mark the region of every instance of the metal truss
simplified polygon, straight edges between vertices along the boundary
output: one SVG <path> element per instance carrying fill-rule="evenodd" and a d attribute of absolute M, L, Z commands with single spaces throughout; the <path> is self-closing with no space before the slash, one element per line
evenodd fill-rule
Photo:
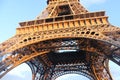
<path fill-rule="evenodd" d="M 120 66 L 120 28 L 114 26 L 109 23 L 108 18 L 105 14 L 105 12 L 104 11 L 96 12 L 88 12 L 79 2 L 79 0 L 49 0 L 47 1 L 48 5 L 47 8 L 43 11 L 41 15 L 38 16 L 36 20 L 26 21 L 28 22 L 22 22 L 20 23 L 20 27 L 16 29 L 16 33 L 15 36 L 0 44 L 0 78 L 1 78 L 10 71 L 14 68 L 18 66 L 23 63 L 27 63 L 30 67 L 32 71 L 32 80 L 54 80 L 60 76 L 73 73 L 82 75 L 87 77 L 91 80 L 113 80 L 109 71 L 109 60 L 111 60 Z"/>

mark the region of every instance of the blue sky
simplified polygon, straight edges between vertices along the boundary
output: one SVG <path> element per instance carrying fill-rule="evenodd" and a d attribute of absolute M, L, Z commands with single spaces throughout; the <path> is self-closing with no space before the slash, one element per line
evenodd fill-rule
<path fill-rule="evenodd" d="M 15 34 L 15 29 L 20 25 L 17 23 L 29 20 L 32 20 L 36 18 L 36 16 L 38 16 L 43 9 L 44 11 L 44 9 L 46 5 L 46 0 L 13 0 L 15 1 L 9 0 L 0 0 L 0 34 L 1 38 L 0 39 L 0 43 L 6 40 Z M 120 0 L 114 1 L 116 0 L 81 0 L 81 3 L 90 11 L 96 11 L 105 10 L 107 16 L 108 14 L 110 23 L 116 26 L 120 26 L 120 11 L 119 7 L 120 3 Z M 27 80 L 30 80 L 31 77 L 28 77 L 31 75 L 29 67 L 28 69 L 26 68 L 24 70 L 24 67 L 28 67 L 24 64 L 20 66 L 9 73 L 3 78 L 1 79 L 0 80 L 26 80 L 26 76 L 27 78 Z M 114 76 L 113 76 L 115 80 L 120 80 L 120 75 L 119 77 L 120 72 L 120 68 L 118 66 L 111 62 L 110 65 L 111 65 L 110 67 L 111 71 Z M 73 75 L 72 78 L 68 79 L 65 78 L 69 78 L 66 76 L 72 76 L 70 75 L 63 76 L 65 77 L 58 79 L 65 80 L 78 80 L 80 79 L 78 75 Z"/>

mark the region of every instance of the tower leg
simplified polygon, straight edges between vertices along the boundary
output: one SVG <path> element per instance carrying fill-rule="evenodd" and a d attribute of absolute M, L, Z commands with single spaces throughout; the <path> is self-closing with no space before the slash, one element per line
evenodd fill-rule
<path fill-rule="evenodd" d="M 53 68 L 41 67 L 42 68 L 37 68 L 35 73 L 32 74 L 32 80 L 51 80 L 53 72 Z"/>
<path fill-rule="evenodd" d="M 104 65 L 105 61 L 105 60 L 103 56 L 100 56 L 92 58 L 95 59 L 91 61 L 93 61 L 92 67 L 94 74 L 96 80 L 113 80 L 109 72 L 109 68 L 108 70 L 105 64 Z"/>

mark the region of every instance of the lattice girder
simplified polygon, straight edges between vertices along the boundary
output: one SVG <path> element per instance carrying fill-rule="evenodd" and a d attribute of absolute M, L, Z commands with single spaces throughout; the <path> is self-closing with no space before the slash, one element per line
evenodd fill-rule
<path fill-rule="evenodd" d="M 75 27 L 71 28 L 65 28 L 67 29 L 54 30 L 53 32 L 53 30 L 41 32 L 37 32 L 33 34 L 28 33 L 30 34 L 17 35 L 19 36 L 19 38 L 15 38 L 15 42 L 14 40 L 9 40 L 9 43 L 5 42 L 6 43 L 1 44 L 1 51 L 5 51 L 0 55 L 4 55 L 4 52 L 8 53 L 9 52 L 15 51 L 15 50 L 28 45 L 34 43 L 41 41 L 52 39 L 63 38 L 80 38 L 78 37 L 83 38 L 90 38 L 98 40 L 104 41 L 111 44 L 116 45 L 114 46 L 119 47 L 119 43 L 120 44 L 118 40 L 116 39 L 119 39 L 119 28 L 117 28 L 113 27 L 109 28 L 111 26 L 107 25 L 99 25 L 95 27 L 95 31 L 94 28 L 93 30 L 91 25 L 91 28 L 79 27 L 73 28 Z M 111 35 L 107 35 L 108 33 L 110 34 L 111 32 Z M 14 44 L 11 45 L 12 41 Z M 100 28 L 100 27 L 104 27 L 105 28 Z M 3 46 L 7 46 L 7 50 L 6 47 Z M 115 34 L 117 35 L 112 35 Z"/>
<path fill-rule="evenodd" d="M 70 64 L 60 65 L 56 65 L 56 67 L 55 67 L 53 75 L 51 80 L 54 80 L 63 75 L 68 74 L 74 74 L 72 73 L 82 75 L 87 77 L 91 80 L 95 79 L 94 78 L 92 71 L 90 67 L 87 66 L 89 65 L 85 62 L 81 63 L 76 63 Z"/>
<path fill-rule="evenodd" d="M 108 43 L 112 44 L 118 47 L 119 47 L 119 28 L 117 28 L 111 27 L 114 29 L 109 28 L 109 25 L 99 25 L 97 26 L 92 27 L 91 25 L 91 28 L 86 28 L 84 25 L 83 27 L 69 28 L 54 30 L 47 31 L 41 32 L 35 32 L 34 34 L 32 33 L 33 34 L 28 33 L 30 34 L 17 35 L 20 37 L 15 39 L 16 40 L 15 43 L 12 39 L 11 42 L 9 39 L 9 43 L 5 44 L 7 43 L 6 42 L 2 44 L 1 45 L 1 51 L 11 52 L 22 47 L 27 45 L 41 41 L 52 39 L 63 38 L 89 38 L 99 40 L 104 41 Z M 100 27 L 104 27 L 104 30 L 100 28 Z M 111 32 L 111 35 L 107 35 L 108 33 L 110 34 Z M 11 43 L 14 42 L 14 43 L 12 46 Z M 6 46 L 7 46 L 7 47 L 7 50 L 6 48 L 6 47 L 5 48 L 3 47 Z M 91 29 L 93 28 L 95 27 L 95 29 Z M 9 46 L 6 45 L 9 44 L 11 45 L 7 45 Z M 115 34 L 117 35 L 112 35 Z M 5 51 L 4 49 L 5 49 L 6 49 Z"/>
<path fill-rule="evenodd" d="M 53 64 L 49 64 L 49 60 L 46 60 L 47 58 L 46 59 L 42 58 L 42 55 L 45 55 L 43 51 L 47 51 L 45 50 L 49 51 L 51 50 L 53 51 L 71 49 L 69 50 L 73 49 L 73 50 L 78 48 L 79 51 L 79 49 L 82 50 L 92 52 L 93 52 L 100 55 L 110 55 L 113 53 L 109 53 L 113 50 L 114 50 L 114 49 L 110 47 L 114 45 L 109 45 L 109 48 L 107 44 L 107 47 L 105 42 L 105 44 L 99 41 L 97 41 L 90 39 L 83 38 L 81 39 L 71 39 L 71 41 L 69 40 L 68 42 L 66 39 L 66 42 L 63 38 L 63 40 L 56 40 L 48 41 L 44 41 L 40 43 L 35 43 L 34 45 L 32 44 L 23 48 L 17 50 L 15 54 L 13 56 L 13 54 L 10 56 L 6 57 L 5 61 L 4 61 L 1 63 L 6 62 L 6 63 L 0 65 L 4 65 L 9 64 L 9 65 L 0 69 L 1 70 L 3 70 L 3 68 L 6 68 L 4 70 L 6 70 L 2 72 L 4 72 L 1 76 L 1 77 L 11 70 L 12 69 L 24 62 L 29 61 L 35 57 L 38 57 L 36 56 L 41 55 L 41 58 L 45 61 L 43 61 L 45 65 L 49 66 Z M 8 67 L 10 68 L 8 69 L 6 69 Z M 104 46 L 104 48 L 101 47 Z M 24 53 L 23 51 L 24 49 Z M 36 51 L 37 49 L 37 53 Z M 68 47 L 70 48 L 67 48 Z M 19 54 L 20 53 L 22 54 Z"/>
<path fill-rule="evenodd" d="M 1 71 L 0 72 L 1 74 L 0 74 L 0 78 L 1 78 L 10 71 L 14 68 L 25 62 L 31 60 L 33 58 L 39 55 L 44 54 L 44 53 L 47 53 L 48 51 L 44 51 L 40 53 L 33 53 L 29 55 L 23 55 L 23 54 L 19 55 L 20 53 L 17 56 L 12 55 L 6 58 L 1 63 L 3 63 L 2 66 L 0 68 Z M 4 65 L 6 65 L 4 66 Z M 3 62 L 4 62 L 4 63 Z"/>
<path fill-rule="evenodd" d="M 48 5 L 44 11 L 43 10 L 42 14 L 37 17 L 37 19 L 49 18 L 53 17 L 62 16 L 64 12 L 66 15 L 70 14 L 68 15 L 75 14 L 73 15 L 77 14 L 86 13 L 89 12 L 77 1 L 79 0 L 71 0 L 73 1 L 69 0 L 61 0 L 63 1 L 60 0 L 58 1 L 50 1 Z"/>
<path fill-rule="evenodd" d="M 11 70 L 17 66 L 25 62 L 29 65 L 32 71 L 33 76 L 32 74 L 33 79 L 31 80 L 53 80 L 62 75 L 72 73 L 82 74 L 92 80 L 113 80 L 110 74 L 108 64 L 109 60 L 111 60 L 120 66 L 120 28 L 116 27 L 112 25 L 108 22 L 108 16 L 106 16 L 104 11 L 96 12 L 88 12 L 79 2 L 79 0 L 48 0 L 48 5 L 46 9 L 44 10 L 40 16 L 38 16 L 36 20 L 29 21 L 23 22 L 20 23 L 20 27 L 16 29 L 16 35 L 1 44 L 0 45 L 0 78 L 2 77 Z"/>
<path fill-rule="evenodd" d="M 60 35 L 60 31 L 58 31 L 59 33 L 58 33 L 59 35 L 56 34 L 57 33 L 57 30 L 52 35 L 55 34 L 53 37 L 53 39 L 57 39 L 57 36 L 59 38 L 61 37 L 61 38 L 89 38 L 90 39 L 93 36 L 93 39 L 94 39 L 94 36 L 96 40 L 99 40 L 99 38 L 101 38 L 101 36 L 100 37 L 99 36 L 97 37 L 97 35 L 95 35 L 95 33 L 94 33 L 94 35 L 91 36 L 91 35 L 88 34 L 86 35 L 85 33 L 87 33 L 87 30 L 84 31 L 82 30 L 81 32 L 79 31 L 80 30 L 79 27 L 78 28 L 71 28 L 71 30 L 68 29 L 61 30 L 63 34 Z M 46 31 L 46 33 L 44 32 L 40 34 L 44 34 L 47 35 L 47 37 L 45 37 L 45 39 L 44 39 L 44 37 L 43 37 L 44 35 L 42 35 L 42 37 L 41 38 L 43 38 L 43 40 L 42 39 L 36 39 L 36 38 L 33 38 L 33 40 L 29 40 L 30 37 L 32 39 L 33 35 L 35 37 L 36 34 L 39 36 L 36 36 L 37 37 L 40 36 L 40 35 L 38 35 L 39 33 L 37 33 L 27 36 L 28 34 L 26 34 L 26 37 L 25 36 L 23 37 L 22 35 L 22 38 L 18 38 L 18 39 L 23 39 L 21 40 L 22 42 L 17 42 L 17 45 L 16 45 L 16 43 L 13 41 L 14 42 L 14 46 L 17 46 L 17 47 L 13 47 L 13 48 L 11 48 L 12 46 L 10 47 L 11 49 L 8 48 L 8 50 L 4 51 L 6 52 L 9 51 L 9 52 L 15 51 L 13 52 L 15 54 L 18 53 L 17 50 L 19 51 L 20 49 L 22 50 L 21 48 L 26 47 L 32 44 L 43 41 L 46 39 L 47 40 L 47 38 L 48 38 L 49 41 L 48 35 L 49 33 Z M 116 45 L 119 45 L 117 44 L 115 45 L 113 44 L 114 42 L 108 42 L 108 40 L 107 41 L 105 41 L 106 44 L 110 43 L 111 44 L 109 48 L 108 45 L 106 47 L 108 47 L 108 48 L 105 49 L 109 49 L 108 51 L 113 51 L 114 52 L 114 54 L 110 52 L 105 52 L 105 55 L 107 55 L 109 57 L 109 59 L 111 59 L 112 61 L 116 62 L 117 64 L 120 65 L 119 57 L 118 59 L 116 59 L 116 56 L 113 56 L 113 55 L 117 55 L 117 58 L 119 56 L 118 50 L 119 50 L 119 46 L 116 46 Z M 13 61 L 16 61 L 16 59 L 19 60 L 19 57 L 18 56 L 15 56 L 15 60 L 14 57 L 12 57 L 12 59 L 13 61 L 10 61 L 9 62 L 7 61 L 7 63 L 5 63 L 3 67 L 1 67 L 1 70 L 5 70 L 8 66 L 11 66 L 11 68 L 10 69 L 8 69 L 5 73 L 3 73 L 3 75 L 6 74 L 6 72 L 10 71 L 12 69 L 15 67 L 16 67 L 15 64 L 18 64 L 19 65 L 18 62 L 14 63 L 14 65 L 12 66 L 10 64 L 12 64 Z M 80 48 L 84 50 L 86 50 L 86 51 L 89 50 L 89 51 L 95 51 L 96 53 L 99 53 L 100 50 L 100 47 L 98 47 L 98 49 L 93 49 L 93 47 L 89 46 L 89 43 L 88 43 L 88 47 L 86 43 L 87 48 Z M 107 30 L 110 31 L 112 30 L 110 29 L 109 28 L 105 30 L 104 34 L 105 34 L 105 36 L 109 36 L 109 35 L 107 35 L 108 34 L 107 32 Z M 115 31 L 113 33 L 111 32 L 112 34 L 114 33 L 115 34 L 116 33 L 117 35 L 118 31 L 120 30 L 115 28 L 116 29 L 116 32 Z M 43 49 L 46 48 L 46 46 L 48 46 L 48 45 L 43 45 L 43 44 L 40 44 L 43 45 L 43 47 L 41 46 L 41 48 L 43 48 Z M 26 56 L 23 57 L 24 60 L 26 58 Z M 114 37 L 114 35 L 112 35 L 112 39 Z M 52 36 L 50 36 L 50 39 L 52 39 Z M 53 46 L 53 47 L 57 47 L 57 45 L 55 44 L 56 46 Z M 25 52 L 29 54 L 30 52 Z M 71 32 L 71 34 L 68 31 L 70 31 Z M 68 34 L 66 34 L 66 32 L 68 32 Z M 58 46 L 58 47 L 62 47 L 62 46 Z M 107 51 L 107 50 L 103 50 L 103 51 Z M 30 41 L 28 42 L 27 39 Z M 96 32 L 92 30 L 93 32 Z M 103 41 L 103 40 L 100 40 L 100 41 Z M 72 33 L 71 31 L 73 31 Z M 65 34 L 63 32 L 65 32 Z M 84 32 L 84 34 L 82 34 Z M 92 34 L 92 32 L 90 32 Z M 79 35 L 79 33 L 81 34 Z M 28 38 L 26 38 L 26 37 L 28 37 Z M 75 44 L 74 46 L 76 46 Z M 115 52 L 117 50 L 117 52 Z M 28 61 L 27 59 L 26 61 Z M 86 41 L 83 41 L 86 42 Z M 52 49 L 52 46 L 51 46 Z M 50 47 L 48 48 L 49 49 Z M 4 61 L 2 62 L 3 63 Z M 52 31 L 51 32 L 52 33 Z M 110 32 L 109 33 L 110 34 Z M 75 33 L 73 34 L 73 33 Z M 78 33 L 76 34 L 76 33 Z M 87 35 L 89 35 L 87 36 Z M 79 37 L 79 36 L 81 36 Z M 116 38 L 116 36 L 115 37 Z M 105 39 L 103 38 L 103 39 Z M 101 44 L 99 43 L 99 44 Z M 80 45 L 82 45 L 80 44 Z M 7 46 L 7 47 L 9 47 Z M 59 50 L 57 49 L 57 50 Z M 26 50 L 26 51 L 28 51 Z M 31 57 L 29 56 L 29 57 Z M 11 59 L 9 58 L 9 59 Z M 21 62 L 21 63 L 23 63 Z M 113 28 L 114 29 L 114 28 Z M 89 30 L 89 29 L 88 29 Z M 65 31 L 64 31 L 65 30 Z M 78 30 L 78 31 L 77 31 Z M 97 33 L 96 34 L 97 34 Z M 110 35 L 111 36 L 111 35 Z M 71 37 L 72 36 L 72 37 Z M 25 37 L 25 38 L 24 37 Z M 110 37 L 111 38 L 111 37 Z M 19 41 L 19 40 L 18 40 Z M 118 43 L 118 42 L 117 42 Z M 84 43 L 85 44 L 85 43 Z M 19 46 L 20 45 L 20 46 Z M 104 45 L 105 46 L 105 45 Z M 112 48 L 111 48 L 112 47 Z M 28 49 L 29 50 L 29 49 Z M 118 50 L 117 50 L 118 49 Z M 102 50 L 101 50 L 102 51 Z M 22 52 L 22 51 L 21 51 Z M 3 53 L 4 54 L 4 53 Z M 107 53 L 107 54 L 106 54 Z M 2 55 L 2 54 L 1 54 Z M 12 55 L 13 56 L 13 55 Z M 7 59 L 7 58 L 6 58 Z M 3 64 L 2 65 L 3 65 Z M 6 66 L 6 67 L 5 67 Z M 3 69 L 4 68 L 4 69 Z"/>

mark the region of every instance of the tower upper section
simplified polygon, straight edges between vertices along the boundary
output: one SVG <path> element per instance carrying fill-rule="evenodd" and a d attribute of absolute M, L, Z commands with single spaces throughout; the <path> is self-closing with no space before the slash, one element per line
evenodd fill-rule
<path fill-rule="evenodd" d="M 47 2 L 48 4 L 53 2 L 62 1 L 80 1 L 78 0 L 47 0 Z"/>
<path fill-rule="evenodd" d="M 24 34 L 33 32 L 40 31 L 52 30 L 62 28 L 66 28 L 66 26 L 70 26 L 71 25 L 71 26 L 76 24 L 76 26 L 86 26 L 102 24 L 108 24 L 107 18 L 109 17 L 105 16 L 105 12 L 104 11 L 96 12 L 88 12 L 88 10 L 83 7 L 80 3 L 79 0 L 49 0 L 47 1 L 48 5 L 47 6 L 41 14 L 34 20 L 22 22 L 21 21 L 20 26 L 21 27 L 17 28 L 17 34 Z M 78 21 L 75 20 L 79 20 L 79 24 Z M 71 22 L 68 21 L 73 21 Z M 71 24 L 69 24 L 70 22 Z M 37 27 L 38 26 L 40 27 Z"/>
<path fill-rule="evenodd" d="M 48 5 L 45 10 L 41 13 L 42 14 L 38 16 L 37 19 L 41 19 L 54 17 L 66 15 L 72 15 L 84 13 L 88 12 L 79 2 L 79 0 L 47 0 Z"/>

